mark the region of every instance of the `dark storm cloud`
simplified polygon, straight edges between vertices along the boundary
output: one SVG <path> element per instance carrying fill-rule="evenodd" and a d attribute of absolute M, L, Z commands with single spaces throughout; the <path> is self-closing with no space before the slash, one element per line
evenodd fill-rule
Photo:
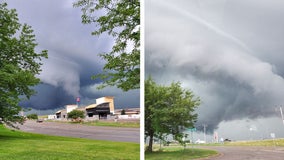
<path fill-rule="evenodd" d="M 229 121 L 248 118 L 253 119 L 275 115 L 275 105 L 283 104 L 283 100 L 282 95 L 284 94 L 283 63 L 282 53 L 284 48 L 281 44 L 284 40 L 284 22 L 282 21 L 284 14 L 284 6 L 282 1 L 257 1 L 253 0 L 247 1 L 229 1 L 219 0 L 213 1 L 207 0 L 203 1 L 193 0 L 168 1 L 146 1 L 145 6 L 145 49 L 145 75 L 151 75 L 158 83 L 168 84 L 173 81 L 180 81 L 185 88 L 190 88 L 196 95 L 200 96 L 202 103 L 198 109 L 199 119 L 197 125 L 207 124 L 210 132 L 217 128 L 219 123 L 223 121 Z"/>
<path fill-rule="evenodd" d="M 81 103 L 86 104 L 95 103 L 95 99 L 101 96 L 115 96 L 115 103 L 122 107 L 135 107 L 139 106 L 139 91 L 124 92 L 112 86 L 111 89 L 98 90 L 92 86 L 102 83 L 97 80 L 91 80 L 91 76 L 95 74 L 100 73 L 105 62 L 97 55 L 101 53 L 110 51 L 113 42 L 112 38 L 104 34 L 98 37 L 90 35 L 95 28 L 95 25 L 83 25 L 81 22 L 81 12 L 79 8 L 73 8 L 73 1 L 69 0 L 60 0 L 62 1 L 52 0 L 41 1 L 33 0 L 24 1 L 10 0 L 6 0 L 9 8 L 15 8 L 18 13 L 19 19 L 21 23 L 26 23 L 33 27 L 38 45 L 37 50 L 47 49 L 50 57 L 43 61 L 42 71 L 39 77 L 43 84 L 39 85 L 35 87 L 38 93 L 36 96 L 32 97 L 30 101 L 21 102 L 25 106 L 37 109 L 51 109 L 61 107 L 67 104 L 74 103 L 77 96 L 81 96 Z M 131 97 L 130 100 L 123 98 L 124 96 Z M 92 87 L 92 93 L 88 92 Z"/>

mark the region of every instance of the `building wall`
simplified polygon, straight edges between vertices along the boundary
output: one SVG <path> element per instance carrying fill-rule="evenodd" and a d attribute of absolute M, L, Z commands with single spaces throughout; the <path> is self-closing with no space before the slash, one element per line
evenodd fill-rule
<path fill-rule="evenodd" d="M 56 119 L 56 115 L 48 115 L 48 119 Z"/>
<path fill-rule="evenodd" d="M 68 113 L 77 108 L 78 108 L 78 105 L 66 105 L 66 112 Z"/>
<path fill-rule="evenodd" d="M 67 114 L 66 110 L 63 110 L 61 113 L 61 119 L 67 119 Z"/>
<path fill-rule="evenodd" d="M 103 97 L 96 99 L 96 104 L 101 104 L 102 103 L 109 102 L 110 104 L 109 103 L 110 109 L 110 113 L 113 114 L 114 114 L 114 97 L 108 96 L 104 97 Z"/>

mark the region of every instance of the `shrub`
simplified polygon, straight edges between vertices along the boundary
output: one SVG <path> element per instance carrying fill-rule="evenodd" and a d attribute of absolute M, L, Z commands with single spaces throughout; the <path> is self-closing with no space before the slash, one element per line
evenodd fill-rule
<path fill-rule="evenodd" d="M 121 115 L 125 115 L 126 114 L 124 109 L 122 109 L 121 114 Z"/>
<path fill-rule="evenodd" d="M 78 110 L 74 110 L 70 112 L 67 114 L 68 119 L 76 120 L 85 118 L 85 112 L 83 111 Z"/>
<path fill-rule="evenodd" d="M 27 115 L 28 120 L 29 119 L 33 119 L 32 120 L 38 119 L 38 115 L 36 114 L 31 114 Z"/>

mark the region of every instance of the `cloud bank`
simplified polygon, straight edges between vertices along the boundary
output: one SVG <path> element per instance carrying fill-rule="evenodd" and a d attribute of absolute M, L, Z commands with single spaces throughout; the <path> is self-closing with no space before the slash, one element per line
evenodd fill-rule
<path fill-rule="evenodd" d="M 98 90 L 94 87 L 102 82 L 95 80 L 91 80 L 92 75 L 100 73 L 105 62 L 97 54 L 110 51 L 114 39 L 104 34 L 98 37 L 90 35 L 95 28 L 95 25 L 83 25 L 81 22 L 81 12 L 79 8 L 73 8 L 73 4 L 74 0 L 63 0 L 59 1 L 55 0 L 44 1 L 30 0 L 24 1 L 10 0 L 6 0 L 8 7 L 16 9 L 21 23 L 26 23 L 32 27 L 38 43 L 36 50 L 48 49 L 49 58 L 43 61 L 42 71 L 39 77 L 43 83 L 35 87 L 37 95 L 32 97 L 30 101 L 23 101 L 21 105 L 37 109 L 52 109 L 62 107 L 65 105 L 76 103 L 76 97 L 81 97 L 81 104 L 86 104 L 95 103 L 95 99 L 104 96 L 115 96 L 115 106 L 120 108 L 129 107 L 139 107 L 139 90 L 134 90 L 130 92 L 123 92 L 115 87 L 107 88 L 103 90 Z"/>
<path fill-rule="evenodd" d="M 276 115 L 275 106 L 283 104 L 284 86 L 282 53 L 284 48 L 279 42 L 284 42 L 283 31 L 284 23 L 281 19 L 280 15 L 284 15 L 284 6 L 282 1 L 263 1 L 259 3 L 253 0 L 245 1 L 230 1 L 218 0 L 213 2 L 208 0 L 202 1 L 189 0 L 191 1 L 182 0 L 178 3 L 174 1 L 165 0 L 167 1 L 147 1 L 145 5 L 145 33 L 145 72 L 146 78 L 149 74 L 158 82 L 164 84 L 168 84 L 173 81 L 179 81 L 187 88 L 191 89 L 195 94 L 201 98 L 202 103 L 198 109 L 199 119 L 197 125 L 207 124 L 210 132 L 218 128 L 219 123 L 225 121 L 237 120 L 249 118 L 254 119 Z"/>

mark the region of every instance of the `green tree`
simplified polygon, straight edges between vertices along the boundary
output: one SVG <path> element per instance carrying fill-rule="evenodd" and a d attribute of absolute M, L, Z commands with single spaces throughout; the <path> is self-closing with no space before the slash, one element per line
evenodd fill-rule
<path fill-rule="evenodd" d="M 149 144 L 146 150 L 152 152 L 152 148 L 154 137 L 162 140 L 168 135 L 172 135 L 174 139 L 181 143 L 183 143 L 182 139 L 184 135 L 183 134 L 184 129 L 188 128 L 193 127 L 197 119 L 197 115 L 194 111 L 200 103 L 200 99 L 195 97 L 191 91 L 182 88 L 180 82 L 173 83 L 169 86 L 165 86 L 156 84 L 150 77 L 145 83 L 145 137 L 149 139 Z"/>
<path fill-rule="evenodd" d="M 29 25 L 25 24 L 21 24 L 18 22 L 19 20 L 15 9 L 7 9 L 7 3 L 0 3 L 0 83 L 0 117 L 3 122 L 11 126 L 15 126 L 12 124 L 18 122 L 23 123 L 23 117 L 19 116 L 19 112 L 23 109 L 17 104 L 23 99 L 29 99 L 35 92 L 31 87 L 37 85 L 40 81 L 40 79 L 35 77 L 41 72 L 40 66 L 43 64 L 41 62 L 42 58 L 47 58 L 47 51 L 41 51 L 39 54 L 34 51 L 37 44 L 35 41 L 35 36 L 32 29 Z"/>
<path fill-rule="evenodd" d="M 126 114 L 124 109 L 121 110 L 121 115 L 125 115 Z"/>
<path fill-rule="evenodd" d="M 85 112 L 80 110 L 72 110 L 71 112 L 67 113 L 68 120 L 69 118 L 73 120 L 78 120 L 80 117 L 81 119 L 85 118 Z"/>
<path fill-rule="evenodd" d="M 27 115 L 27 118 L 30 119 L 34 120 L 38 119 L 38 115 L 36 114 L 31 114 Z"/>
<path fill-rule="evenodd" d="M 115 42 L 110 52 L 100 54 L 100 57 L 104 59 L 107 62 L 103 68 L 103 72 L 92 77 L 95 79 L 100 78 L 103 82 L 103 84 L 99 86 L 99 89 L 103 88 L 107 86 L 116 86 L 124 91 L 127 91 L 133 89 L 138 89 L 140 86 L 140 0 L 131 0 L 127 1 L 117 0 L 79 0 L 73 5 L 76 7 L 80 7 L 83 13 L 82 18 L 82 23 L 86 24 L 95 23 L 96 27 L 94 32 L 91 33 L 94 35 L 100 35 L 106 33 L 114 38 Z"/>

